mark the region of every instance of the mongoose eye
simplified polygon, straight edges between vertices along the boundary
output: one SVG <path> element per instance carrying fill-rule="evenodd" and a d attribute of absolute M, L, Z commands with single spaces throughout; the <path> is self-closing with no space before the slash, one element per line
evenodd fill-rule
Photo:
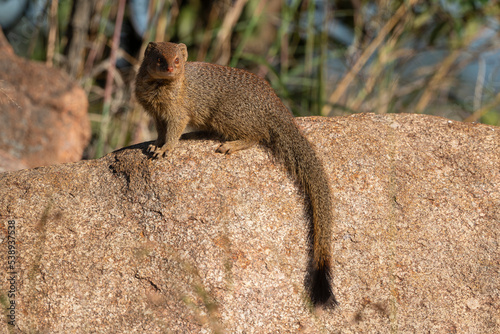
<path fill-rule="evenodd" d="M 179 57 L 175 58 L 174 62 L 176 63 L 174 64 L 179 64 L 179 58 L 177 58 Z"/>

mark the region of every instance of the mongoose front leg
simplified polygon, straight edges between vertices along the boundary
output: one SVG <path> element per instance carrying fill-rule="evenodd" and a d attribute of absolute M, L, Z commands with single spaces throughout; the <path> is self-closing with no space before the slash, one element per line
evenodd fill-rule
<path fill-rule="evenodd" d="M 154 117 L 155 124 L 157 131 L 157 140 L 153 143 L 155 144 L 150 144 L 148 147 L 148 152 L 152 153 L 156 159 L 157 155 L 156 152 L 158 148 L 160 148 L 165 145 L 166 139 L 166 126 L 167 128 L 166 122 L 162 119 L 158 117 Z"/>
<path fill-rule="evenodd" d="M 152 144 L 148 147 L 148 151 L 153 154 L 153 158 L 160 158 L 165 156 L 167 152 L 171 150 L 177 145 L 178 141 L 182 134 L 188 123 L 188 117 L 181 117 L 183 118 L 165 120 L 160 117 L 155 117 L 155 122 L 158 134 L 158 137 L 155 143 L 156 144 Z"/>
<path fill-rule="evenodd" d="M 248 149 L 256 144 L 256 142 L 248 140 L 238 140 L 234 141 L 229 141 L 222 144 L 217 148 L 216 152 L 226 154 L 230 154 L 240 150 Z"/>

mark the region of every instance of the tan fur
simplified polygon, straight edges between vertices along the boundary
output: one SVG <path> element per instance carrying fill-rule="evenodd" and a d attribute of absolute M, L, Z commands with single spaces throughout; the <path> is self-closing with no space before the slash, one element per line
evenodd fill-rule
<path fill-rule="evenodd" d="M 332 221 L 331 196 L 327 178 L 322 165 L 311 145 L 298 129 L 291 114 L 276 95 L 268 83 L 257 76 L 243 70 L 201 62 L 187 62 L 187 47 L 183 44 L 153 42 L 148 45 L 143 62 L 136 79 L 136 97 L 145 110 L 154 118 L 158 134 L 158 138 L 154 145 L 150 145 L 149 150 L 155 157 L 161 157 L 174 148 L 186 126 L 220 135 L 227 141 L 218 148 L 217 152 L 228 154 L 250 147 L 258 143 L 268 146 L 272 151 L 285 165 L 292 175 L 298 179 L 303 186 L 310 199 L 313 217 L 313 269 L 311 297 L 315 304 L 324 304 L 329 300 L 335 302 L 329 283 L 331 228 Z"/>

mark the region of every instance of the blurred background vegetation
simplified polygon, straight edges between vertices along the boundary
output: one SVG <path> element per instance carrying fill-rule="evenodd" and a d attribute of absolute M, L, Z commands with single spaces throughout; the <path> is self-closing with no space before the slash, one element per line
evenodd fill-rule
<path fill-rule="evenodd" d="M 244 68 L 266 78 L 296 116 L 314 115 L 337 116 L 364 112 L 387 113 L 425 113 L 463 121 L 475 121 L 500 126 L 500 7 L 498 1 L 476 0 L 377 1 L 353 0 L 93 0 L 1 0 L 0 5 L 0 18 L 5 33 L 17 54 L 64 69 L 83 87 L 88 95 L 93 134 L 85 158 L 94 158 L 129 144 L 155 139 L 153 127 L 149 118 L 133 100 L 133 79 L 145 47 L 150 40 L 182 42 L 188 45 L 190 60 L 204 61 Z"/>

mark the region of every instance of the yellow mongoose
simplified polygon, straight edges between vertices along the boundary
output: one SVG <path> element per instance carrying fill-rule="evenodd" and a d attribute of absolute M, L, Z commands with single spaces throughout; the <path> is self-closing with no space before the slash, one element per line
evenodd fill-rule
<path fill-rule="evenodd" d="M 260 143 L 270 148 L 275 156 L 285 164 L 290 173 L 300 181 L 310 199 L 313 219 L 312 235 L 313 239 L 312 274 L 309 289 L 313 305 L 336 304 L 330 284 L 332 201 L 328 181 L 321 163 L 311 145 L 295 125 L 293 116 L 283 104 L 266 81 L 251 73 L 243 70 L 201 62 L 187 62 L 187 49 L 185 45 L 164 42 L 158 43 L 150 42 L 146 50 L 142 64 L 136 78 L 136 97 L 145 110 L 154 118 L 158 135 L 155 145 L 150 145 L 149 150 L 155 157 L 161 157 L 174 148 L 186 126 L 205 131 L 211 132 L 223 137 L 227 141 L 218 147 L 217 152 L 228 154 L 250 147 L 255 144 Z"/>

